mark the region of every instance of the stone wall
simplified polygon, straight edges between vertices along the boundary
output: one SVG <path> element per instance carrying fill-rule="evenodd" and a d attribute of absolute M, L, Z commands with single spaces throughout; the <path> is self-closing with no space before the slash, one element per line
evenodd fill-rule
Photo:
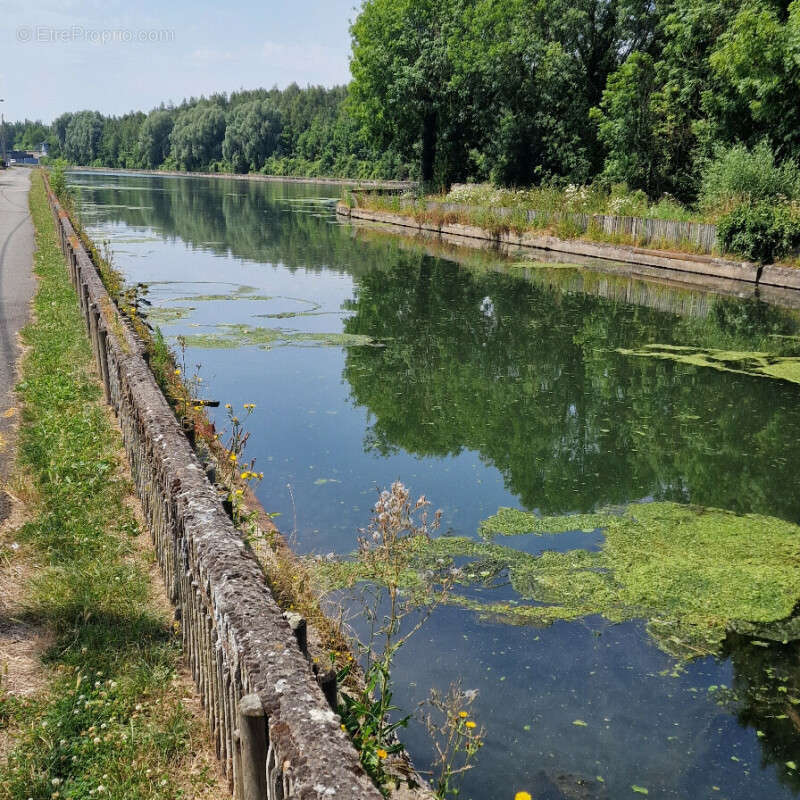
<path fill-rule="evenodd" d="M 361 767 L 356 751 L 314 677 L 298 638 L 272 597 L 260 566 L 229 518 L 148 366 L 145 348 L 125 318 L 117 310 L 65 212 L 48 188 L 57 230 L 90 337 L 107 399 L 118 417 L 131 470 L 151 532 L 170 600 L 175 607 L 185 649 L 225 775 L 236 800 L 282 800 L 286 798 L 379 800 L 381 796 Z"/>
<path fill-rule="evenodd" d="M 498 233 L 478 226 L 456 223 L 420 221 L 410 213 L 387 211 L 355 207 L 339 202 L 336 208 L 337 214 L 356 220 L 393 225 L 420 233 L 433 234 L 469 245 L 471 240 L 499 246 L 506 252 L 523 249 L 531 249 L 586 259 L 598 259 L 646 268 L 648 277 L 663 277 L 683 280 L 690 279 L 696 286 L 716 287 L 705 278 L 748 283 L 758 287 L 800 290 L 800 269 L 775 265 L 764 265 L 701 254 L 666 251 L 628 245 L 618 245 L 579 239 L 563 239 L 535 231 L 526 231 L 520 234 L 510 230 Z M 796 301 L 782 304 L 796 305 Z"/>

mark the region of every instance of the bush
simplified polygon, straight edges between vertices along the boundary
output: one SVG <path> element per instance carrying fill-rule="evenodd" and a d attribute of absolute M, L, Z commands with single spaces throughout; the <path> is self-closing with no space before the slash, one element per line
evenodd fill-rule
<path fill-rule="evenodd" d="M 50 187 L 58 199 L 63 202 L 69 199 L 65 173 L 68 163 L 62 159 L 57 159 L 50 164 L 49 177 Z"/>
<path fill-rule="evenodd" d="M 725 251 L 737 253 L 753 261 L 764 263 L 770 263 L 787 255 L 800 245 L 800 218 L 786 205 L 772 205 L 763 202 L 755 204 L 742 204 L 723 216 L 716 227 L 719 246 Z"/>
<path fill-rule="evenodd" d="M 764 140 L 749 151 L 743 144 L 718 150 L 714 159 L 708 162 L 703 170 L 700 197 L 700 207 L 707 211 L 726 210 L 741 202 L 757 203 L 763 201 L 800 200 L 800 170 L 791 160 L 777 165 L 772 149 Z"/>

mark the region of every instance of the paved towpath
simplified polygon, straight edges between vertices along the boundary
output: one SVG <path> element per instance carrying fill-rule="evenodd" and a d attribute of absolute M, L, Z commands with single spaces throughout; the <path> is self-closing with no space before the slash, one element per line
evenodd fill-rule
<path fill-rule="evenodd" d="M 15 425 L 16 410 L 12 391 L 16 381 L 16 363 L 20 353 L 17 334 L 29 318 L 30 302 L 35 286 L 32 270 L 34 243 L 34 232 L 28 205 L 28 196 L 31 174 L 28 168 L 12 168 L 0 171 L 0 479 L 6 478 L 11 458 L 11 438 Z M 0 519 L 4 516 L 0 507 Z"/>

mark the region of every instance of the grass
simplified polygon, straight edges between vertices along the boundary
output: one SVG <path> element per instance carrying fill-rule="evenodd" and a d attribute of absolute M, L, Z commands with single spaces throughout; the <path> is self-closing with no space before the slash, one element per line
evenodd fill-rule
<path fill-rule="evenodd" d="M 112 427 L 93 368 L 91 351 L 55 235 L 41 176 L 36 176 L 29 200 L 36 230 L 35 272 L 39 278 L 33 321 L 22 333 L 27 349 L 18 390 L 23 407 L 17 459 L 32 502 L 26 523 L 14 535 L 41 565 L 24 600 L 27 616 L 52 630 L 56 641 L 45 657 L 51 684 L 46 692 L 32 701 L 11 703 L 0 722 L 13 732 L 13 748 L 0 766 L 0 800 L 105 797 L 129 800 L 187 797 L 204 793 L 215 783 L 207 767 L 196 768 L 197 735 L 204 729 L 181 701 L 180 644 L 164 607 L 155 601 L 148 571 L 149 562 L 138 546 L 142 534 L 128 500 L 132 487 L 123 468 L 119 433 Z"/>
<path fill-rule="evenodd" d="M 455 186 L 448 195 L 425 198 L 421 201 L 405 195 L 373 193 L 359 193 L 357 205 L 362 208 L 405 215 L 414 219 L 417 223 L 436 227 L 457 224 L 482 228 L 496 238 L 512 233 L 521 236 L 527 232 L 555 236 L 561 239 L 578 239 L 617 245 L 638 246 L 698 254 L 702 249 L 698 244 L 688 241 L 647 240 L 642 236 L 623 233 L 607 233 L 591 216 L 586 227 L 571 215 L 586 214 L 604 214 L 642 217 L 678 221 L 700 221 L 668 197 L 650 206 L 637 195 L 607 194 L 584 187 L 571 195 L 568 190 L 544 189 L 520 190 L 503 190 L 483 185 L 470 186 Z M 457 203 L 470 207 L 457 210 L 446 210 L 440 207 L 427 208 L 429 199 L 441 203 Z M 527 211 L 536 210 L 539 214 L 529 221 Z"/>

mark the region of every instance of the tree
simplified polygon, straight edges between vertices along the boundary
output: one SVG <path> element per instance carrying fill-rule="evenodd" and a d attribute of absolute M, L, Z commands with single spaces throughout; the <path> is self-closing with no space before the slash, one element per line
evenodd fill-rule
<path fill-rule="evenodd" d="M 152 111 L 143 122 L 140 130 L 137 148 L 141 163 L 146 167 L 152 169 L 159 167 L 168 157 L 170 150 L 170 137 L 174 124 L 173 113 L 162 109 Z"/>
<path fill-rule="evenodd" d="M 706 106 L 726 121 L 738 116 L 739 124 L 735 128 L 746 143 L 753 144 L 766 135 L 779 155 L 797 157 L 800 153 L 800 27 L 800 0 L 793 0 L 785 14 L 782 6 L 775 6 L 768 2 L 745 4 L 719 39 L 709 58 L 709 62 L 713 75 L 720 83 L 721 91 L 707 97 Z M 746 127 L 742 130 L 742 119 Z"/>
<path fill-rule="evenodd" d="M 450 84 L 452 65 L 448 45 L 463 16 L 462 7 L 468 0 L 367 0 L 351 29 L 352 45 L 350 97 L 353 111 L 383 146 L 396 148 L 403 157 L 412 160 L 419 159 L 422 181 L 429 184 L 436 178 L 441 183 L 448 184 L 456 171 L 451 153 L 438 151 L 442 140 L 460 144 L 457 128 L 460 105 L 453 100 Z"/>
<path fill-rule="evenodd" d="M 260 171 L 267 159 L 277 150 L 283 126 L 281 116 L 269 100 L 255 100 L 240 105 L 232 112 L 228 121 L 222 146 L 222 157 L 230 163 L 234 172 Z"/>
<path fill-rule="evenodd" d="M 206 103 L 202 103 L 189 108 L 179 114 L 170 135 L 172 153 L 179 167 L 188 170 L 208 169 L 213 163 L 221 159 L 222 142 L 225 132 L 225 114 L 219 106 Z"/>
<path fill-rule="evenodd" d="M 76 113 L 69 121 L 66 127 L 64 138 L 64 151 L 66 158 L 74 163 L 84 165 L 90 165 L 98 155 L 100 141 L 103 131 L 103 117 L 99 112 L 86 110 Z"/>

